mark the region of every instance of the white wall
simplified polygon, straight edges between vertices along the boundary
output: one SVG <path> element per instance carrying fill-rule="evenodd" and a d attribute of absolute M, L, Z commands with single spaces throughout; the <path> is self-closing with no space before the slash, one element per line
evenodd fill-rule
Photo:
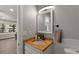
<path fill-rule="evenodd" d="M 35 35 L 36 31 L 36 17 L 37 11 L 35 6 L 28 5 L 24 5 L 26 6 L 23 6 L 23 39 L 29 38 Z"/>
<path fill-rule="evenodd" d="M 37 11 L 35 6 L 29 5 L 22 5 L 18 6 L 18 14 L 17 27 L 18 27 L 17 30 L 18 31 L 17 34 L 18 34 L 17 39 L 18 37 L 17 46 L 18 44 L 17 49 L 17 53 L 23 53 L 23 40 L 27 39 L 34 36 L 36 32 L 36 17 Z"/>
<path fill-rule="evenodd" d="M 69 6 L 71 5 L 64 5 L 66 6 L 63 5 L 61 6 L 56 6 L 55 9 L 55 23 L 60 25 L 60 29 L 61 27 L 63 30 L 63 36 L 64 38 L 68 38 L 79 39 L 79 6 L 75 5 L 77 6 L 73 5 Z"/>

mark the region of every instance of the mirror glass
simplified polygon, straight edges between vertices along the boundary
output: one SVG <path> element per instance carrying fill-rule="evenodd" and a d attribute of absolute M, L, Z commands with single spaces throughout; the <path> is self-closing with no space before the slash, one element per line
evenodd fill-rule
<path fill-rule="evenodd" d="M 52 33 L 52 24 L 51 15 L 51 11 L 47 12 L 49 11 L 45 12 L 47 11 L 43 12 L 39 14 L 38 15 L 38 32 L 41 33 Z"/>

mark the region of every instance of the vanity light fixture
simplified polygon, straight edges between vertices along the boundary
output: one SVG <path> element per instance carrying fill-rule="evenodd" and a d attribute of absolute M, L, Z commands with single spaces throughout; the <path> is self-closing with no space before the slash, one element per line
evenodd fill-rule
<path fill-rule="evenodd" d="M 45 7 L 40 10 L 39 9 L 39 13 L 40 13 L 45 10 L 48 9 L 52 9 L 50 8 L 55 9 L 55 6 L 48 6 L 46 7 Z"/>

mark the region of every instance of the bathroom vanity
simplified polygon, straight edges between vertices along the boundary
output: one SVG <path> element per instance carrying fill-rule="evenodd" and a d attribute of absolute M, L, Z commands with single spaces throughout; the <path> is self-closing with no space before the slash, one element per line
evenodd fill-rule
<path fill-rule="evenodd" d="M 36 41 L 35 38 L 32 38 L 24 40 L 24 53 L 27 54 L 41 54 L 45 53 L 45 52 L 48 48 L 49 47 L 54 44 L 54 43 L 53 39 L 51 39 L 45 38 L 44 40 Z"/>
<path fill-rule="evenodd" d="M 35 53 L 37 54 L 38 53 L 38 54 L 41 54 L 41 53 L 44 54 L 45 53 L 45 54 L 49 52 L 50 54 L 52 51 L 51 51 L 53 47 L 52 46 L 54 43 L 53 39 L 46 38 L 42 36 L 41 38 L 39 39 L 38 37 L 37 40 L 35 38 L 26 39 L 24 40 L 24 53 L 26 53 L 26 54 L 35 54 Z M 46 7 L 39 10 L 38 14 L 37 14 L 37 20 L 36 20 L 36 33 L 40 33 L 40 34 L 52 34 L 53 33 L 53 28 L 52 27 L 54 27 L 54 25 L 53 25 L 54 23 L 53 22 L 55 21 L 53 20 L 53 11 L 54 11 L 53 6 Z M 42 38 L 44 38 L 44 40 Z M 42 39 L 41 41 L 40 39 Z M 48 49 L 50 47 L 50 49 Z M 49 50 L 47 51 L 47 50 Z M 50 49 L 51 49 L 51 50 Z M 50 52 L 49 51 L 50 51 Z"/>

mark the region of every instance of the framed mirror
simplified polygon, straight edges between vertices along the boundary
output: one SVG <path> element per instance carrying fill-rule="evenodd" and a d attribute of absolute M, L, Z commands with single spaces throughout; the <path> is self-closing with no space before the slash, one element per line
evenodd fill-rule
<path fill-rule="evenodd" d="M 50 33 L 50 35 L 53 31 L 53 9 L 47 9 L 43 11 L 39 13 L 38 12 L 37 19 L 37 32 L 40 33 Z"/>

